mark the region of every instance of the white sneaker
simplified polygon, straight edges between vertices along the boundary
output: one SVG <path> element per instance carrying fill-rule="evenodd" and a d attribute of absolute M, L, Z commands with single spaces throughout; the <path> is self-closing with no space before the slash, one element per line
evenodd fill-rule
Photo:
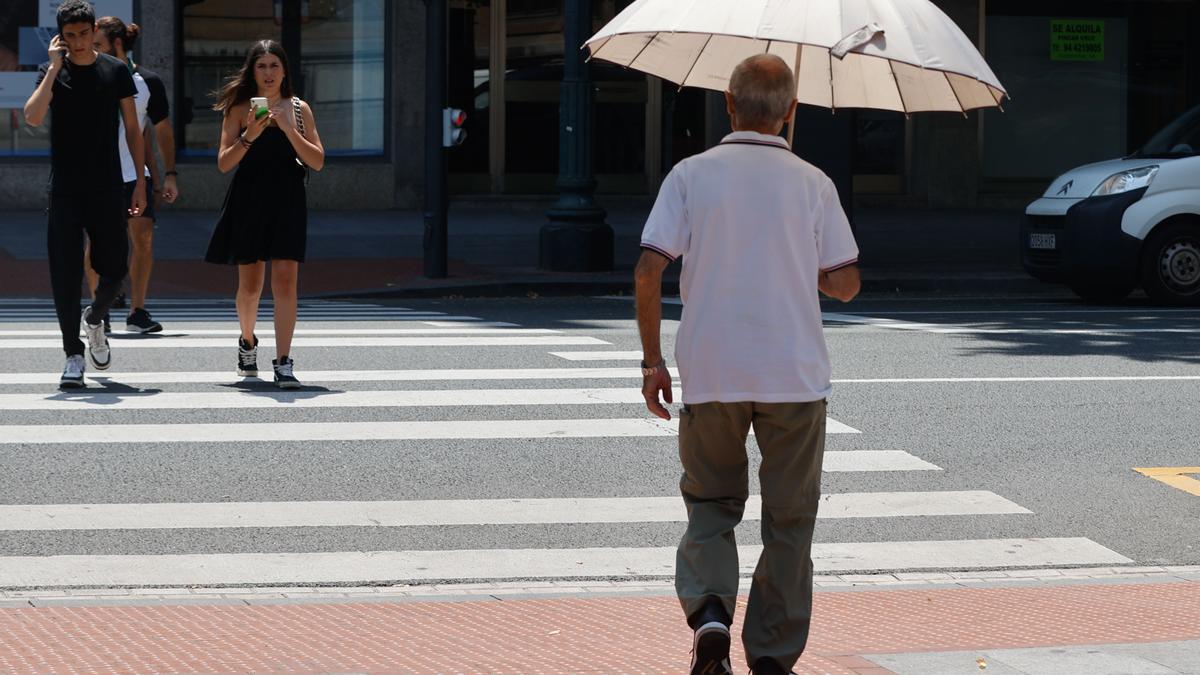
<path fill-rule="evenodd" d="M 85 364 L 83 355 L 73 355 L 67 357 L 64 371 L 60 379 L 60 388 L 69 389 L 82 388 L 84 385 L 84 378 Z"/>
<path fill-rule="evenodd" d="M 89 322 L 92 312 L 92 307 L 88 306 L 83 313 L 81 324 L 88 343 L 88 355 L 92 365 L 98 370 L 107 370 L 111 364 L 111 352 L 104 329 L 104 324 L 102 320 L 94 325 Z"/>

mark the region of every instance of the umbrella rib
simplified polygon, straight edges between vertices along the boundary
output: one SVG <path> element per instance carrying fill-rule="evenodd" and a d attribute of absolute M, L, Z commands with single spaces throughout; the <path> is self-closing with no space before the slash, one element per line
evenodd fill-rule
<path fill-rule="evenodd" d="M 837 109 L 836 102 L 836 93 L 834 85 L 834 71 L 832 51 L 827 49 L 827 56 L 829 63 L 829 68 L 830 76 L 829 81 L 831 101 L 830 105 L 831 113 L 835 113 Z"/>
<path fill-rule="evenodd" d="M 903 89 L 899 83 L 899 79 L 896 74 L 894 67 L 894 61 L 887 58 L 887 62 L 896 87 L 898 96 L 901 100 L 903 111 L 906 117 L 910 114 L 908 108 Z"/>
<path fill-rule="evenodd" d="M 965 118 L 967 115 L 967 110 L 953 85 L 953 84 L 949 78 L 949 73 L 945 71 L 941 71 L 947 83 L 955 97 L 958 104 Z"/>
<path fill-rule="evenodd" d="M 594 51 L 585 43 L 582 48 L 588 48 L 588 54 L 586 60 L 587 61 L 597 57 L 600 51 L 602 51 L 612 40 L 612 36 L 604 40 Z"/>
<path fill-rule="evenodd" d="M 633 65 L 637 60 L 644 52 L 654 40 L 656 40 L 660 32 L 655 32 L 650 38 L 630 61 L 627 65 L 627 67 L 633 67 Z"/>
<path fill-rule="evenodd" d="M 714 35 L 715 34 L 709 34 L 706 39 L 704 44 L 682 80 L 679 82 L 680 88 L 685 87 L 687 81 L 698 62 L 699 61 Z"/>

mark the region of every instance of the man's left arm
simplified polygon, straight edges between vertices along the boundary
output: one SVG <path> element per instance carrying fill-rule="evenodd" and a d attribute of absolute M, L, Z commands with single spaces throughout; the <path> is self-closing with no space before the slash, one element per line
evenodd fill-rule
<path fill-rule="evenodd" d="M 124 122 L 125 137 L 134 167 L 141 167 L 145 165 L 145 156 L 143 140 L 140 130 L 134 98 L 131 96 L 120 99 L 121 112 Z M 146 207 L 146 186 L 144 172 L 139 170 L 136 174 L 136 183 L 128 214 L 134 216 L 140 216 Z"/>
<path fill-rule="evenodd" d="M 664 255 L 645 248 L 635 269 L 636 307 L 637 319 L 644 355 L 643 366 L 645 371 L 642 392 L 649 410 L 654 415 L 665 420 L 671 420 L 670 412 L 660 400 L 660 394 L 667 404 L 673 403 L 673 398 L 671 377 L 662 355 L 661 341 L 662 293 L 663 273 L 671 261 Z"/>

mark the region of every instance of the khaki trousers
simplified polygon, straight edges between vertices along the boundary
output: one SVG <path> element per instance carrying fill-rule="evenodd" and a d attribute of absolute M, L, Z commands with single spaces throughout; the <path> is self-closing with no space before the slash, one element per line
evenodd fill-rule
<path fill-rule="evenodd" d="M 809 633 L 812 598 L 811 542 L 818 508 L 826 422 L 826 401 L 804 403 L 712 403 L 685 405 L 680 415 L 680 456 L 684 472 L 680 487 L 688 512 L 688 525 L 677 552 L 676 591 L 688 618 L 703 610 L 710 595 L 720 600 L 730 618 L 734 616 L 739 580 L 739 565 L 734 530 L 742 518 L 748 493 L 748 461 L 745 442 L 752 426 L 763 458 L 759 472 L 763 504 L 761 526 L 764 547 L 754 573 L 743 629 L 743 642 L 748 663 L 770 656 L 788 670 L 803 652 Z"/>

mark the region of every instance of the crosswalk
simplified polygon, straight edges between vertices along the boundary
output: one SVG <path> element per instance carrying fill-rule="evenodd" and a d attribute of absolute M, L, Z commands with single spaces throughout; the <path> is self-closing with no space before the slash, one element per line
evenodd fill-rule
<path fill-rule="evenodd" d="M 606 468 L 631 462 L 663 475 L 677 473 L 674 443 L 679 423 L 648 417 L 637 384 L 632 320 L 623 331 L 526 327 L 503 316 L 482 317 L 363 303 L 310 301 L 302 304 L 295 346 L 313 368 L 298 372 L 308 389 L 284 393 L 254 379 L 240 380 L 227 371 L 188 369 L 230 347 L 237 333 L 232 303 L 201 301 L 162 302 L 154 313 L 168 328 L 159 336 L 120 336 L 112 340 L 120 371 L 88 374 L 89 388 L 65 393 L 54 389 L 58 373 L 28 365 L 60 363 L 53 309 L 41 302 L 1 301 L 0 317 L 0 462 L 69 461 L 121 485 L 110 464 L 126 450 L 164 464 L 192 467 L 171 499 L 79 499 L 71 482 L 53 483 L 56 467 L 48 465 L 34 499 L 0 501 L 0 542 L 20 541 L 19 550 L 0 550 L 0 588 L 313 584 L 450 583 L 488 580 L 629 579 L 670 577 L 675 567 L 672 545 L 687 514 L 669 482 L 630 485 L 600 479 Z M 818 519 L 824 522 L 957 522 L 982 515 L 1011 533 L 1036 512 L 986 488 L 930 490 L 928 478 L 947 471 L 919 454 L 891 448 L 866 425 L 829 418 L 824 473 L 891 480 L 890 489 L 832 492 L 823 496 Z M 849 541 L 817 540 L 812 553 L 818 573 L 894 570 L 957 570 L 1126 564 L 1133 561 L 1093 541 L 1062 531 L 1059 536 Z M 363 499 L 331 476 L 328 485 L 281 500 L 278 485 L 259 500 L 245 490 L 226 500 L 215 476 L 236 474 L 239 467 L 217 464 L 260 455 L 298 464 L 335 457 L 366 484 L 399 486 L 394 499 Z M 453 473 L 422 469 L 417 458 L 465 455 L 530 477 L 529 481 L 466 486 Z M 399 363 L 397 369 L 347 369 L 347 353 L 372 355 L 360 364 Z M 750 573 L 761 546 L 739 546 L 743 574 Z M 580 527 L 606 533 L 593 545 L 581 545 Z M 761 501 L 753 495 L 747 505 L 746 521 L 758 521 Z M 834 440 L 854 437 L 872 449 L 842 449 Z M 382 473 L 377 457 L 386 456 L 404 480 Z M 405 547 L 366 548 L 361 541 L 404 541 Z M 347 545 L 304 545 L 308 537 Z M 915 489 L 894 489 L 910 476 Z M 268 321 L 258 335 L 272 336 Z"/>

